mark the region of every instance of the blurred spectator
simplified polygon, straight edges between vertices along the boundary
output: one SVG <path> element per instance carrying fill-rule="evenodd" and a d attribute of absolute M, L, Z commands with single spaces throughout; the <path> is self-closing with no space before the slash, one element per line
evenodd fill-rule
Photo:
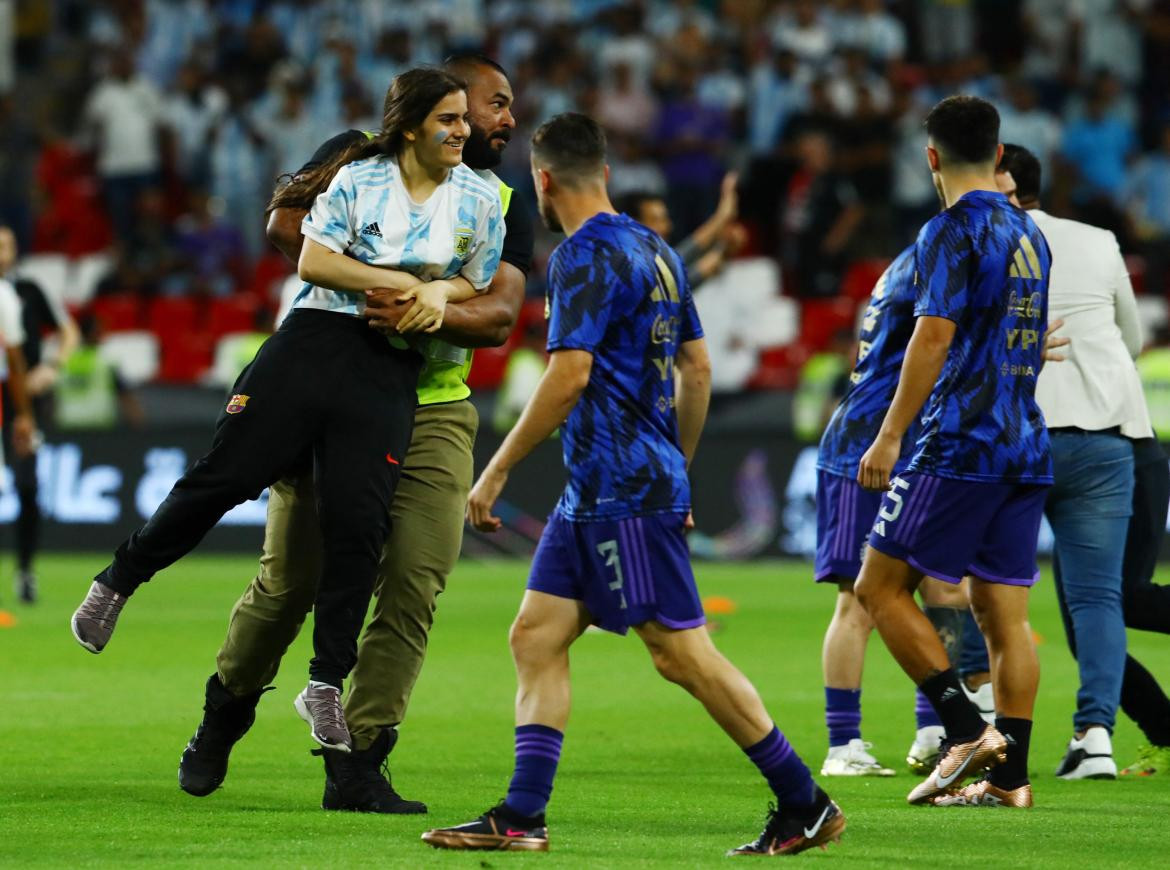
<path fill-rule="evenodd" d="M 934 62 L 946 61 L 974 54 L 976 37 L 973 0 L 917 0 L 920 45 L 927 61 Z"/>
<path fill-rule="evenodd" d="M 843 52 L 841 63 L 836 71 L 828 75 L 828 96 L 836 115 L 847 117 L 857 114 L 863 91 L 872 110 L 879 112 L 889 111 L 891 103 L 891 96 L 888 80 L 870 70 L 866 56 L 860 49 L 852 48 Z"/>
<path fill-rule="evenodd" d="M 789 183 L 781 204 L 781 262 L 792 281 L 795 295 L 805 297 L 830 297 L 837 294 L 841 275 L 847 262 L 849 245 L 865 211 L 853 184 L 836 170 L 833 138 L 826 132 L 812 128 L 802 133 L 796 145 L 799 164 Z"/>
<path fill-rule="evenodd" d="M 608 82 L 601 85 L 598 101 L 598 116 L 608 132 L 635 137 L 644 136 L 653 124 L 658 112 L 658 104 L 649 89 L 634 77 L 630 63 L 620 62 L 613 66 Z"/>
<path fill-rule="evenodd" d="M 719 184 L 724 172 L 723 156 L 730 139 L 730 129 L 726 112 L 700 104 L 695 93 L 696 71 L 689 68 L 678 69 L 674 93 L 664 103 L 655 128 L 654 139 L 658 147 L 662 168 L 668 184 L 668 200 L 672 215 L 683 232 L 690 232 L 714 210 Z"/>
<path fill-rule="evenodd" d="M 279 103 L 274 113 L 266 119 L 257 119 L 256 127 L 269 147 L 269 156 L 277 173 L 293 171 L 304 165 L 323 140 L 328 139 L 334 130 L 319 120 L 320 115 L 309 112 L 306 106 L 306 82 L 300 78 L 289 76 L 282 82 L 279 92 Z M 326 119 L 331 119 L 343 102 L 339 92 Z"/>
<path fill-rule="evenodd" d="M 691 234 L 678 243 L 674 248 L 683 260 L 689 285 L 694 290 L 719 272 L 730 257 L 734 256 L 744 244 L 743 229 L 735 222 L 738 215 L 737 174 L 729 173 L 723 178 L 719 203 L 714 213 Z M 615 198 L 613 203 L 617 209 L 652 230 L 665 240 L 670 241 L 675 229 L 666 201 L 659 195 L 646 191 L 634 191 Z"/>
<path fill-rule="evenodd" d="M 1161 128 L 1160 149 L 1141 158 L 1131 168 L 1125 187 L 1125 201 L 1145 258 L 1147 292 L 1161 296 L 1170 293 L 1170 287 L 1167 282 L 1170 277 L 1170 121 Z"/>
<path fill-rule="evenodd" d="M 33 130 L 21 117 L 11 93 L 0 93 L 0 223 L 12 228 L 20 245 L 25 248 L 30 242 L 32 231 L 32 207 L 29 181 L 33 176 L 33 161 L 37 140 Z"/>
<path fill-rule="evenodd" d="M 101 326 L 94 316 L 86 316 L 80 321 L 81 345 L 64 364 L 58 389 L 56 419 L 58 428 L 65 430 L 107 430 L 115 428 L 120 421 L 134 428 L 141 428 L 145 417 L 141 403 L 116 370 L 100 353 Z"/>
<path fill-rule="evenodd" d="M 639 5 L 623 3 L 612 9 L 608 16 L 612 24 L 612 32 L 603 42 L 598 56 L 599 71 L 604 79 L 612 75 L 618 65 L 629 68 L 635 87 L 644 89 L 648 86 L 650 75 L 656 60 L 656 46 L 643 27 L 643 13 Z"/>
<path fill-rule="evenodd" d="M 903 59 L 906 48 L 906 34 L 904 24 L 886 8 L 885 0 L 857 0 L 850 11 L 843 16 L 838 26 L 839 40 L 842 45 L 860 50 L 870 61 L 883 64 Z"/>
<path fill-rule="evenodd" d="M 1063 14 L 1071 19 L 1077 66 L 1087 70 L 1108 70 L 1128 85 L 1136 84 L 1142 75 L 1142 15 L 1150 5 L 1150 0 L 1069 0 Z"/>
<path fill-rule="evenodd" d="M 135 71 L 133 59 L 127 48 L 121 47 L 111 53 L 108 74 L 101 79 L 88 98 L 83 116 L 88 138 L 96 152 L 96 166 L 102 181 L 103 194 L 115 232 L 122 238 L 130 240 L 134 222 L 134 205 L 140 195 L 159 183 L 163 113 L 161 97 L 155 87 Z"/>
<path fill-rule="evenodd" d="M 803 111 L 808 103 L 807 84 L 798 74 L 796 55 L 789 51 L 780 51 L 764 55 L 752 68 L 749 80 L 748 113 L 748 139 L 751 152 L 758 155 L 768 154 L 776 148 L 785 132 L 786 124 L 793 114 Z"/>
<path fill-rule="evenodd" d="M 927 167 L 923 141 L 922 120 L 927 110 L 915 97 L 910 88 L 901 88 L 894 95 L 895 113 L 892 164 L 892 195 L 897 233 L 892 247 L 908 244 L 915 239 L 922 225 L 939 210 L 939 199 Z"/>
<path fill-rule="evenodd" d="M 651 33 L 660 40 L 669 41 L 683 28 L 694 28 L 706 39 L 710 39 L 716 35 L 717 25 L 716 19 L 709 10 L 705 9 L 698 0 L 654 0 L 647 25 Z"/>
<path fill-rule="evenodd" d="M 1119 195 L 1124 185 L 1127 161 L 1137 144 L 1133 129 L 1121 120 L 1110 114 L 1111 100 L 1109 89 L 1099 80 L 1088 94 L 1085 117 L 1070 122 L 1065 129 L 1061 154 L 1067 162 L 1069 171 L 1074 173 L 1078 181 L 1075 194 L 1080 201 L 1098 198 L 1110 199 Z"/>
<path fill-rule="evenodd" d="M 660 197 L 664 196 L 667 188 L 665 177 L 657 162 L 651 159 L 640 139 L 632 136 L 618 136 L 611 140 L 609 154 L 610 166 L 609 189 L 614 198 L 635 191 L 646 191 Z"/>
<path fill-rule="evenodd" d="M 229 296 L 245 275 L 245 249 L 243 237 L 237 228 L 223 219 L 223 201 L 213 200 L 201 189 L 190 193 L 188 210 L 176 223 L 175 247 L 183 262 L 183 272 L 191 281 L 183 289 L 203 296 Z"/>
<path fill-rule="evenodd" d="M 385 91 L 394 77 L 415 65 L 411 35 L 408 29 L 397 27 L 382 31 L 378 38 L 374 55 L 365 63 L 361 65 L 361 76 L 372 96 L 370 109 L 375 115 L 380 116 Z"/>
<path fill-rule="evenodd" d="M 1053 159 L 1059 150 L 1062 133 L 1060 122 L 1055 116 L 1039 107 L 1035 88 L 1026 80 L 1018 78 L 1009 81 L 1006 86 L 1006 101 L 999 103 L 1001 140 L 1021 145 L 1037 156 L 1041 164 L 1043 178 L 1049 179 Z"/>
<path fill-rule="evenodd" d="M 828 21 L 829 13 L 821 8 L 815 0 L 797 0 L 793 3 L 782 5 L 771 27 L 772 42 L 776 48 L 793 53 L 800 64 L 813 73 L 817 72 L 830 60 L 834 47 L 833 36 Z"/>
<path fill-rule="evenodd" d="M 208 176 L 208 142 L 210 132 L 227 108 L 227 96 L 223 89 L 208 80 L 204 70 L 194 61 L 188 61 L 179 68 L 174 85 L 164 98 L 162 115 L 167 126 L 177 169 L 181 178 L 188 184 L 202 183 Z"/>
<path fill-rule="evenodd" d="M 246 250 L 254 258 L 263 247 L 264 210 L 275 172 L 266 150 L 267 142 L 250 115 L 241 88 L 235 87 L 229 93 L 229 106 L 219 123 L 212 128 L 210 152 L 210 192 L 223 201 L 225 213 L 235 216 L 243 235 Z"/>
<path fill-rule="evenodd" d="M 857 353 L 852 330 L 839 330 L 834 334 L 829 347 L 810 356 L 802 366 L 793 399 L 793 429 L 797 438 L 806 443 L 816 443 L 824 432 L 829 420 L 849 386 L 849 376 Z"/>

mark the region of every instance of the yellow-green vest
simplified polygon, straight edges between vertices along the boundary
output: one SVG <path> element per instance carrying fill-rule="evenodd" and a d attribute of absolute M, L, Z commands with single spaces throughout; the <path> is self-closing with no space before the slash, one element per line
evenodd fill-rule
<path fill-rule="evenodd" d="M 118 418 L 118 399 L 114 371 L 110 363 L 101 358 L 96 347 L 83 346 L 71 354 L 63 366 L 56 392 L 56 424 L 63 429 L 111 429 L 116 425 Z"/>
<path fill-rule="evenodd" d="M 1153 428 L 1158 438 L 1163 441 L 1170 440 L 1170 348 L 1153 348 L 1140 355 L 1136 362 Z"/>
<path fill-rule="evenodd" d="M 802 441 L 809 443 L 818 441 L 823 432 L 825 406 L 831 395 L 834 384 L 847 368 L 847 362 L 839 354 L 819 353 L 809 358 L 801 370 L 799 382 L 793 398 L 793 426 L 796 436 Z"/>

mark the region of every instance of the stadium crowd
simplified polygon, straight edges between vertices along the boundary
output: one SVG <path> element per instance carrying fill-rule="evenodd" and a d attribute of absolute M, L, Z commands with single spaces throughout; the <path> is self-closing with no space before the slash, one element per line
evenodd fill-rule
<path fill-rule="evenodd" d="M 938 206 L 921 164 L 921 117 L 946 93 L 968 93 L 995 100 L 1003 117 L 1003 140 L 1029 147 L 1044 163 L 1050 210 L 1115 230 L 1125 252 L 1145 256 L 1147 289 L 1164 292 L 1170 258 L 1170 4 L 1164 0 L 1026 0 L 983 4 L 965 0 L 707 0 L 553 0 L 432 0 L 407 4 L 329 0 L 56 0 L 42 3 L 0 2 L 11 19 L 9 43 L 0 45 L 0 222 L 13 226 L 22 251 L 108 256 L 77 303 L 93 295 L 138 300 L 138 318 L 150 325 L 141 301 L 160 297 L 244 299 L 267 311 L 289 266 L 264 242 L 262 214 L 276 176 L 299 167 L 320 142 L 344 128 L 376 129 L 385 86 L 396 73 L 473 47 L 493 55 L 518 82 L 517 131 L 499 175 L 531 200 L 526 141 L 531 130 L 557 112 L 576 108 L 600 117 L 613 140 L 611 194 L 651 193 L 666 198 L 677 243 L 715 211 L 725 172 L 739 170 L 743 254 L 777 259 L 786 296 L 819 300 L 839 298 L 851 263 L 889 260 Z M 833 326 L 814 330 L 807 351 L 827 345 L 838 327 L 852 326 L 853 304 L 831 309 Z M 544 293 L 543 261 L 553 242 L 540 238 L 528 293 Z M 171 379 L 191 377 L 199 367 L 178 365 Z M 806 308 L 805 318 L 825 316 L 826 308 Z M 804 358 L 780 356 L 781 368 Z M 859 282 L 868 293 L 872 269 Z"/>

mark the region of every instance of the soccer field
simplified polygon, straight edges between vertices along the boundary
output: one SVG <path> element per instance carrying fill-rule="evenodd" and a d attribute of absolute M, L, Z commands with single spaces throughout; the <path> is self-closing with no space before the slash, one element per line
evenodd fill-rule
<path fill-rule="evenodd" d="M 32 608 L 7 606 L 16 623 L 0 629 L 5 695 L 0 763 L 0 866 L 154 865 L 361 866 L 537 867 L 711 866 L 724 861 L 723 852 L 758 835 L 770 795 L 753 767 L 686 694 L 657 677 L 637 639 L 588 633 L 573 650 L 574 706 L 549 816 L 551 851 L 546 855 L 435 852 L 418 841 L 425 827 L 467 821 L 503 797 L 511 767 L 513 674 L 505 636 L 523 587 L 526 563 L 463 561 L 442 598 L 429 658 L 393 760 L 394 783 L 404 795 L 429 803 L 429 817 L 380 817 L 321 812 L 322 766 L 290 702 L 305 682 L 309 648 L 306 632 L 287 657 L 274 691 L 264 696 L 255 727 L 237 747 L 225 788 L 202 800 L 182 794 L 176 783 L 177 758 L 201 715 L 202 692 L 232 604 L 256 565 L 247 558 L 191 557 L 142 590 L 127 608 L 111 646 L 99 657 L 84 652 L 69 635 L 68 618 L 104 557 L 60 556 L 41 560 L 42 603 Z M 1028 812 L 908 807 L 904 797 L 916 780 L 901 763 L 914 731 L 912 687 L 875 636 L 868 655 L 863 729 L 878 758 L 902 771 L 894 779 L 822 780 L 849 818 L 842 843 L 792 859 L 890 867 L 986 864 L 1007 867 L 1165 866 L 1170 824 L 1170 779 L 1065 783 L 1051 775 L 1068 738 L 1077 682 L 1047 574 L 1032 603 L 1043 668 L 1030 765 L 1037 806 Z M 734 601 L 736 612 L 718 616 L 717 644 L 755 681 L 774 717 L 817 773 L 825 750 L 819 644 L 832 606 L 832 591 L 814 587 L 803 564 L 699 565 L 701 592 Z M 1170 681 L 1170 638 L 1131 632 L 1131 651 L 1162 679 Z M 1117 761 L 1128 764 L 1142 735 L 1123 719 L 1114 738 Z"/>

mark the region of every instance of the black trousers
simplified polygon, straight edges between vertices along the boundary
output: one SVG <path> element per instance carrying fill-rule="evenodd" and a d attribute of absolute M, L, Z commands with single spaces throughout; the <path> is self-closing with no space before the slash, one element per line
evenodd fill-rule
<path fill-rule="evenodd" d="M 96 579 L 125 596 L 192 550 L 223 515 L 311 458 L 324 548 L 322 574 L 315 606 L 314 653 L 309 677 L 339 687 L 356 662 L 356 644 L 372 592 L 383 546 L 390 529 L 389 509 L 411 435 L 421 357 L 412 351 L 395 350 L 363 320 L 334 312 L 295 309 L 236 382 L 231 400 L 218 420 L 211 450 L 185 473 L 148 522 L 119 547 L 112 563 Z"/>
<path fill-rule="evenodd" d="M 1134 440 L 1135 479 L 1133 512 L 1129 526 L 1122 573 L 1125 626 L 1141 630 L 1170 633 L 1170 586 L 1155 584 L 1153 580 L 1170 505 L 1170 470 L 1165 453 L 1155 438 Z M 1127 656 L 1121 694 L 1121 708 L 1140 728 L 1153 745 L 1170 746 L 1170 700 L 1153 675 L 1132 656 Z M 1075 656 L 1076 646 L 1069 615 L 1058 583 L 1058 598 L 1070 648 Z"/>
<path fill-rule="evenodd" d="M 35 451 L 27 456 L 17 457 L 13 447 L 10 423 L 14 410 L 6 381 L 0 399 L 4 408 L 3 445 L 4 455 L 13 475 L 13 484 L 19 498 L 19 511 L 15 524 L 15 546 L 19 571 L 33 571 L 33 562 L 39 546 L 42 519 L 38 502 L 37 456 Z M 48 422 L 51 405 L 49 395 L 32 397 L 33 411 L 38 427 L 43 428 Z"/>

